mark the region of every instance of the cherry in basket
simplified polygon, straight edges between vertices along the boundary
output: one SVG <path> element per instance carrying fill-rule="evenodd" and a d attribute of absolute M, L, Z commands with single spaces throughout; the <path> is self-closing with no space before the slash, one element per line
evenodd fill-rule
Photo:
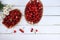
<path fill-rule="evenodd" d="M 14 10 L 9 11 L 9 15 L 5 15 L 7 16 L 4 18 L 2 23 L 8 28 L 12 28 L 13 27 L 17 24 L 18 24 L 18 23 L 21 19 L 22 14 L 21 14 L 20 10 L 16 9 L 12 9 Z"/>
<path fill-rule="evenodd" d="M 43 14 L 43 6 L 40 0 L 30 0 L 27 4 L 25 10 L 25 15 L 26 21 L 30 23 L 30 24 L 34 24 L 38 23 L 41 19 Z"/>

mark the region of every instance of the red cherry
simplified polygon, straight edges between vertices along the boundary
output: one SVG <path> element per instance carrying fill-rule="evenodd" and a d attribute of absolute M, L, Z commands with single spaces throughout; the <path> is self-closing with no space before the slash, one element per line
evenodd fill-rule
<path fill-rule="evenodd" d="M 37 32 L 38 32 L 37 28 L 36 31 Z"/>
<path fill-rule="evenodd" d="M 16 30 L 14 30 L 14 33 L 16 33 Z"/>
<path fill-rule="evenodd" d="M 30 32 L 33 32 L 33 28 L 31 28 Z"/>
<path fill-rule="evenodd" d="M 19 31 L 22 33 L 24 33 L 24 30 L 20 28 Z"/>

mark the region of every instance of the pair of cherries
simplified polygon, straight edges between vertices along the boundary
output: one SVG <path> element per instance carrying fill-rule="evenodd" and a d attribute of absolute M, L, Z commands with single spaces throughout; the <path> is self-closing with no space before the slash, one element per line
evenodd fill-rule
<path fill-rule="evenodd" d="M 43 6 L 40 0 L 30 0 L 27 4 L 25 10 L 25 17 L 26 21 L 30 23 L 30 24 L 34 24 L 38 23 L 41 19 L 43 11 Z M 9 11 L 9 15 L 5 15 L 7 16 L 4 18 L 2 23 L 8 28 L 11 28 L 17 24 L 18 24 L 18 23 L 21 19 L 22 14 L 21 13 L 18 9 L 14 9 L 14 10 Z"/>

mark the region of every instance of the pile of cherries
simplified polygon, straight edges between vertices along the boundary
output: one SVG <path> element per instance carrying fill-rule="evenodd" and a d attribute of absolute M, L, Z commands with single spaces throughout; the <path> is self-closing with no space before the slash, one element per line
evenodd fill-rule
<path fill-rule="evenodd" d="M 36 0 L 30 0 L 27 4 L 25 10 L 25 17 L 26 21 L 30 23 L 31 24 L 35 24 L 39 22 L 41 20 L 43 11 L 43 6 L 41 2 L 42 1 Z M 2 23 L 8 28 L 11 28 L 17 24 L 21 19 L 22 14 L 21 14 L 20 10 L 16 9 L 9 11 L 9 15 L 5 15 L 7 16 L 4 18 Z"/>
<path fill-rule="evenodd" d="M 42 16 L 43 11 L 43 7 L 42 3 L 38 0 L 30 0 L 26 6 L 25 11 L 25 17 L 28 22 L 32 24 L 38 23 L 40 20 Z M 37 3 L 37 1 L 38 1 L 38 2 Z"/>
<path fill-rule="evenodd" d="M 17 9 L 13 9 L 15 10 L 12 10 L 8 13 L 10 14 L 5 16 L 7 17 L 4 18 L 2 23 L 8 28 L 12 28 L 14 26 L 20 21 L 21 17 L 21 12 Z"/>

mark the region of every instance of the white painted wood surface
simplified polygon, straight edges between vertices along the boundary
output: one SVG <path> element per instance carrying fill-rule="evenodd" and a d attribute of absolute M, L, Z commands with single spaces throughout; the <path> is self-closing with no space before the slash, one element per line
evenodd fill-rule
<path fill-rule="evenodd" d="M 11 29 L 7 29 L 7 28 L 6 29 L 4 25 L 2 25 L 2 23 L 0 23 L 0 40 L 60 40 L 60 0 L 41 0 L 42 2 L 44 7 L 43 8 L 44 8 L 43 15 L 50 15 L 50 16 L 43 16 L 40 22 L 37 24 L 36 25 L 30 25 L 29 23 L 26 22 L 26 20 L 25 20 L 24 16 L 22 16 L 21 22 L 18 25 Z M 24 0 L 22 1 L 22 0 L 19 0 L 17 1 L 17 0 L 14 0 L 14 1 L 10 0 L 8 1 L 8 0 L 1 0 L 3 4 L 12 4 L 12 5 L 20 5 L 20 7 L 14 7 L 14 8 L 19 8 L 21 11 L 23 15 L 24 15 L 24 9 L 25 9 L 25 6 L 29 0 Z M 33 27 L 34 29 L 38 29 L 40 31 L 36 34 L 30 32 L 30 28 L 32 28 Z M 23 28 L 24 27 L 25 33 L 23 34 L 18 31 L 19 30 L 19 28 Z M 17 30 L 17 33 L 15 34 L 13 33 L 13 34 L 7 34 L 13 32 L 14 29 L 16 29 Z M 2 20 L 0 22 L 2 22 Z M 6 34 L 3 34 L 6 33 Z M 54 16 L 54 15 L 56 15 Z M 52 16 L 51 16 L 52 15 Z"/>

